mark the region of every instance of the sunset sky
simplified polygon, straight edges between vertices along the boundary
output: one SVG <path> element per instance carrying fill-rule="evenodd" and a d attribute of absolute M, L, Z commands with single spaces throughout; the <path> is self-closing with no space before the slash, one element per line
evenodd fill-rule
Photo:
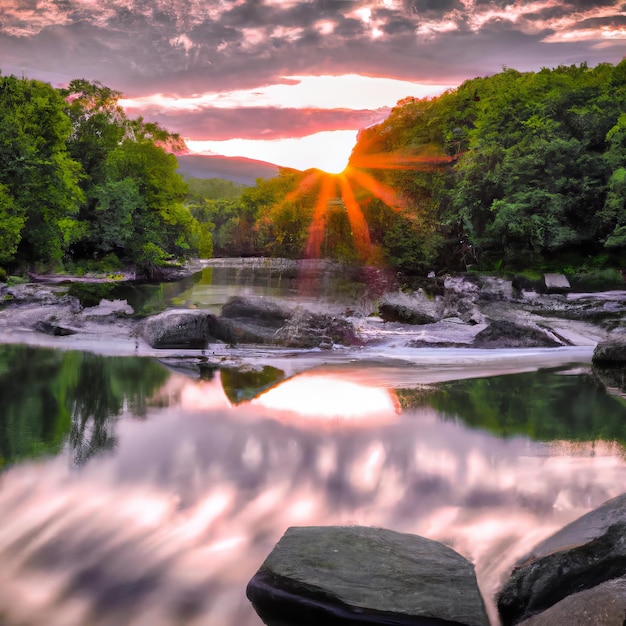
<path fill-rule="evenodd" d="M 524 71 L 586 61 L 592 66 L 604 61 L 618 63 L 626 54 L 626 0 L 595 0 L 367 0 L 0 0 L 0 72 L 40 79 L 61 87 L 75 77 L 97 80 L 126 94 L 123 103 L 130 115 L 142 115 L 185 137 L 191 150 L 259 159 L 301 169 L 347 158 L 357 130 L 382 119 L 389 107 L 405 96 L 432 96 L 469 78 L 497 73 L 505 66 Z"/>

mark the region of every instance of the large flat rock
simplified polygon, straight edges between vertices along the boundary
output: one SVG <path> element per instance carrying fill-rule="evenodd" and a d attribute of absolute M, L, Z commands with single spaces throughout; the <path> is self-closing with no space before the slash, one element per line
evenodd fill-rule
<path fill-rule="evenodd" d="M 394 532 L 389 530 L 357 526 L 343 527 L 290 527 L 248 584 L 247 594 L 263 621 L 271 626 L 293 626 L 375 624 L 393 624 L 399 626 L 485 626 L 489 623 L 475 577 L 473 565 L 452 549 L 440 543 L 419 536 Z"/>

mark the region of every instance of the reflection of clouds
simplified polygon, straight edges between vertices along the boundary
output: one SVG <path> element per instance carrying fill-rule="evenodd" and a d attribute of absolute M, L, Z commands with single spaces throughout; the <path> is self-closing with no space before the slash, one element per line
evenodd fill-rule
<path fill-rule="evenodd" d="M 211 400 L 205 406 L 186 390 L 189 385 L 220 398 L 219 380 L 196 382 L 174 374 L 168 379 L 170 407 L 152 409 L 145 422 L 121 420 L 117 426 L 120 444 L 115 457 L 95 458 L 77 474 L 69 469 L 65 458 L 14 468 L 3 474 L 0 509 L 5 513 L 0 521 L 0 612 L 10 620 L 64 626 L 135 624 L 157 626 L 179 622 L 194 625 L 261 626 L 245 596 L 245 585 L 288 525 L 359 523 L 415 533 L 448 542 L 475 563 L 484 593 L 491 596 L 503 573 L 530 547 L 562 525 L 622 490 L 626 475 L 619 447 L 606 444 L 535 444 L 523 438 L 503 440 L 452 422 L 442 422 L 432 409 L 396 414 L 394 407 L 357 428 L 332 421 L 332 428 L 302 428 L 300 422 L 274 420 L 274 411 L 258 405 L 216 410 Z M 182 407 L 176 399 L 193 398 Z"/>

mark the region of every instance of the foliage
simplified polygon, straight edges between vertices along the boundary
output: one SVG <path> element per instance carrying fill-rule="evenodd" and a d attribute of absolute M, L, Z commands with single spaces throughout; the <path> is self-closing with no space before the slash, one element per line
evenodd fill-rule
<path fill-rule="evenodd" d="M 152 122 L 127 118 L 119 103 L 120 93 L 98 83 L 81 79 L 73 80 L 67 88 L 59 90 L 39 81 L 0 76 L 0 264 L 6 267 L 19 264 L 60 266 L 113 254 L 126 263 L 136 264 L 140 272 L 152 275 L 157 267 L 170 259 L 200 253 L 206 256 L 212 253 L 210 232 L 195 220 L 184 203 L 187 189 L 182 177 L 176 173 L 177 162 L 172 153 L 185 149 L 181 138 Z"/>

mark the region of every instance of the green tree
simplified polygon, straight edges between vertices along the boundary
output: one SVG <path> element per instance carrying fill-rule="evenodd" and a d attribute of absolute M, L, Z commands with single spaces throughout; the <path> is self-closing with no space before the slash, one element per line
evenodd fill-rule
<path fill-rule="evenodd" d="M 22 261 L 59 262 L 70 245 L 79 237 L 81 232 L 76 217 L 84 196 L 79 186 L 81 167 L 69 154 L 66 145 L 72 130 L 70 121 L 65 113 L 65 103 L 59 93 L 47 83 L 9 76 L 0 78 L 0 184 L 4 185 L 3 198 L 4 213 L 7 214 L 8 196 L 12 198 L 11 216 L 9 230 L 14 243 L 21 219 L 24 220 L 16 253 Z"/>

